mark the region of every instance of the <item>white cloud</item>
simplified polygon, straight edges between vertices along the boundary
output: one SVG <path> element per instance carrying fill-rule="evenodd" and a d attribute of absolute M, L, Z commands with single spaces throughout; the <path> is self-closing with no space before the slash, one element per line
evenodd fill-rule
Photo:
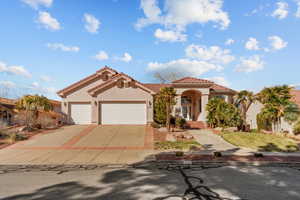
<path fill-rule="evenodd" d="M 125 52 L 122 57 L 121 57 L 117 59 L 125 62 L 130 62 L 132 59 L 132 57 L 129 53 Z"/>
<path fill-rule="evenodd" d="M 205 24 L 209 22 L 213 22 L 219 25 L 223 29 L 227 28 L 230 24 L 230 20 L 227 13 L 222 10 L 223 0 L 166 0 L 164 2 L 164 7 L 163 11 L 159 8 L 157 0 L 141 0 L 141 7 L 143 10 L 145 17 L 138 20 L 135 26 L 139 29 L 152 24 L 161 24 L 167 28 L 174 27 L 178 30 L 184 30 L 187 25 L 195 23 Z"/>
<path fill-rule="evenodd" d="M 261 70 L 263 69 L 265 64 L 264 62 L 259 55 L 255 55 L 248 58 L 241 58 L 241 63 L 237 65 L 236 70 L 236 71 L 241 72 L 245 72 L 247 73 L 256 71 Z"/>
<path fill-rule="evenodd" d="M 46 75 L 42 75 L 41 77 L 40 75 L 40 79 L 45 82 L 49 82 L 53 81 L 53 77 L 52 79 L 51 77 Z"/>
<path fill-rule="evenodd" d="M 84 20 L 86 24 L 85 25 L 85 29 L 89 32 L 94 34 L 98 33 L 98 30 L 101 23 L 100 22 L 97 18 L 90 14 L 84 14 Z"/>
<path fill-rule="evenodd" d="M 272 36 L 268 37 L 268 38 L 271 44 L 272 49 L 275 50 L 279 50 L 285 48 L 287 46 L 288 42 L 286 42 L 281 38 L 278 36 Z"/>
<path fill-rule="evenodd" d="M 229 81 L 224 78 L 226 77 L 218 76 L 214 76 L 216 77 L 207 78 L 207 79 L 216 83 L 223 86 L 229 87 L 230 85 Z"/>
<path fill-rule="evenodd" d="M 234 44 L 235 42 L 235 40 L 234 40 L 230 38 L 226 40 L 225 45 L 229 45 L 227 46 Z"/>
<path fill-rule="evenodd" d="M 236 57 L 232 56 L 230 50 L 226 49 L 223 50 L 223 49 L 218 46 L 214 46 L 208 47 L 204 46 L 200 46 L 192 44 L 185 49 L 186 56 L 194 59 L 198 59 L 215 63 L 227 64 L 233 61 L 235 58 Z"/>
<path fill-rule="evenodd" d="M 250 37 L 246 43 L 245 44 L 245 48 L 249 50 L 257 50 L 261 49 L 259 47 L 259 43 L 256 38 Z"/>
<path fill-rule="evenodd" d="M 153 73 L 158 72 L 163 73 L 161 74 L 172 72 L 179 73 L 183 76 L 199 76 L 209 71 L 214 70 L 219 71 L 223 69 L 221 66 L 210 63 L 204 61 L 185 59 L 180 59 L 176 60 L 173 60 L 169 62 L 165 63 L 151 62 L 148 64 L 147 69 L 148 71 Z"/>
<path fill-rule="evenodd" d="M 34 82 L 33 81 L 32 86 L 36 88 L 40 86 L 38 82 Z"/>
<path fill-rule="evenodd" d="M 181 42 L 186 41 L 186 38 L 188 36 L 180 32 L 176 31 L 168 30 L 170 31 L 164 31 L 160 29 L 156 29 L 156 32 L 155 30 L 154 36 L 160 40 L 160 41 L 167 42 Z"/>
<path fill-rule="evenodd" d="M 57 19 L 53 18 L 50 13 L 42 11 L 40 11 L 39 14 L 37 22 L 41 24 L 44 28 L 51 30 L 60 30 L 61 28 L 60 24 Z"/>
<path fill-rule="evenodd" d="M 277 9 L 275 10 L 274 11 L 271 16 L 279 19 L 283 19 L 287 17 L 288 13 L 288 4 L 286 2 L 280 1 L 281 2 L 277 2 L 276 5 L 277 5 Z"/>
<path fill-rule="evenodd" d="M 99 51 L 95 56 L 94 58 L 98 60 L 107 60 L 109 58 L 108 54 L 104 51 Z"/>
<path fill-rule="evenodd" d="M 9 74 L 15 75 L 19 75 L 29 78 L 31 77 L 31 74 L 22 66 L 7 66 L 5 63 L 1 62 L 0 63 L 0 72 L 3 72 Z"/>
<path fill-rule="evenodd" d="M 54 0 L 22 0 L 22 1 L 30 6 L 35 9 L 38 9 L 39 6 L 50 7 L 52 5 L 53 1 Z"/>
<path fill-rule="evenodd" d="M 15 88 L 16 86 L 16 84 L 14 82 L 10 81 L 0 81 L 0 86 L 7 88 Z"/>
<path fill-rule="evenodd" d="M 296 17 L 299 18 L 300 18 L 300 0 L 295 0 L 295 1 L 297 5 L 297 10 L 295 14 Z"/>
<path fill-rule="evenodd" d="M 81 49 L 79 47 L 75 46 L 67 46 L 61 43 L 47 43 L 47 47 L 48 47 L 53 50 L 57 50 L 58 49 L 62 51 L 71 52 L 77 52 Z"/>

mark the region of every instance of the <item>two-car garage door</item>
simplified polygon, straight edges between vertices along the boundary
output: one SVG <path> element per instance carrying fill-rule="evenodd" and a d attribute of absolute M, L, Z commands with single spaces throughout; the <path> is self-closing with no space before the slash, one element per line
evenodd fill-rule
<path fill-rule="evenodd" d="M 144 103 L 131 103 L 124 102 L 120 103 L 102 103 L 101 106 L 101 124 L 146 124 L 146 104 Z"/>
<path fill-rule="evenodd" d="M 147 120 L 146 113 L 146 104 L 142 102 L 133 102 L 135 103 L 129 102 L 116 103 L 100 103 L 101 109 L 100 107 L 99 113 L 100 123 L 104 125 L 107 124 L 146 124 Z M 71 104 L 71 115 L 72 119 L 75 124 L 91 124 L 92 118 L 92 111 L 91 104 Z"/>

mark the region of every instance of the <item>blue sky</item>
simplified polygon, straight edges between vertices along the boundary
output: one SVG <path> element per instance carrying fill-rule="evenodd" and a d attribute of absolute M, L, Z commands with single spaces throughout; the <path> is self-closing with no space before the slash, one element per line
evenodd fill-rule
<path fill-rule="evenodd" d="M 0 13 L 0 94 L 14 96 L 30 92 L 43 94 L 51 98 L 58 98 L 54 92 L 93 73 L 103 66 L 107 65 L 117 70 L 125 73 L 142 82 L 154 82 L 153 73 L 158 72 L 162 73 L 175 72 L 181 76 L 192 76 L 209 79 L 237 90 L 246 89 L 257 91 L 266 86 L 282 84 L 300 85 L 299 75 L 300 17 L 300 0 L 180 0 L 36 0 L 6 0 L 1 2 Z"/>

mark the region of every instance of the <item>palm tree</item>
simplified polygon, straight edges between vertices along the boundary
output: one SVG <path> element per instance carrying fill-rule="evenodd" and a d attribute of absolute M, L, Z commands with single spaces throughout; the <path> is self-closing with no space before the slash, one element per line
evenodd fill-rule
<path fill-rule="evenodd" d="M 258 98 L 260 102 L 264 105 L 262 112 L 266 119 L 271 121 L 273 125 L 273 131 L 281 131 L 281 121 L 282 119 L 286 119 L 289 123 L 291 123 L 297 120 L 300 112 L 298 106 L 291 101 L 292 97 L 290 93 L 292 88 L 286 85 L 282 85 L 284 86 L 277 86 L 273 87 L 265 88 L 258 94 Z"/>
<path fill-rule="evenodd" d="M 165 102 L 166 108 L 166 126 L 168 130 L 169 132 L 170 130 L 170 126 L 171 112 L 173 107 L 176 103 L 175 99 L 176 95 L 176 90 L 174 88 L 170 87 L 165 87 L 161 89 L 157 96 L 159 98 L 164 102 Z"/>
<path fill-rule="evenodd" d="M 243 90 L 236 94 L 235 99 L 235 104 L 239 109 L 241 113 L 243 124 L 242 128 L 245 132 L 247 125 L 246 117 L 247 113 L 247 112 L 252 104 L 253 103 L 254 103 L 256 99 L 255 100 L 255 96 L 252 92 L 245 90 Z"/>
<path fill-rule="evenodd" d="M 39 117 L 39 113 L 40 111 L 44 111 L 48 112 L 48 111 L 52 110 L 52 105 L 49 100 L 46 97 L 37 95 L 25 95 L 17 101 L 16 106 L 17 109 L 21 111 L 25 111 L 26 115 L 26 124 L 27 128 L 33 128 L 29 126 L 31 126 L 31 123 L 29 123 L 29 118 L 32 118 L 32 126 L 34 126 L 36 124 L 37 120 Z"/>

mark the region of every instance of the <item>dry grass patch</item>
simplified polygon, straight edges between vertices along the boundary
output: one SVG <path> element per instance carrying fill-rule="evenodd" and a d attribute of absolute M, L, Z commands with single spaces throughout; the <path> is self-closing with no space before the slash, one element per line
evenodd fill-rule
<path fill-rule="evenodd" d="M 240 147 L 244 147 L 252 149 L 259 151 L 278 152 L 292 152 L 299 151 L 299 147 L 297 143 L 292 139 L 280 136 L 270 134 L 258 133 L 233 132 L 223 132 L 221 135 L 225 140 L 232 144 Z"/>
<path fill-rule="evenodd" d="M 176 142 L 169 141 L 165 141 L 163 142 L 156 142 L 155 145 L 155 149 L 160 150 L 198 150 L 202 148 L 202 147 L 198 142 L 194 141 L 174 141 Z"/>

